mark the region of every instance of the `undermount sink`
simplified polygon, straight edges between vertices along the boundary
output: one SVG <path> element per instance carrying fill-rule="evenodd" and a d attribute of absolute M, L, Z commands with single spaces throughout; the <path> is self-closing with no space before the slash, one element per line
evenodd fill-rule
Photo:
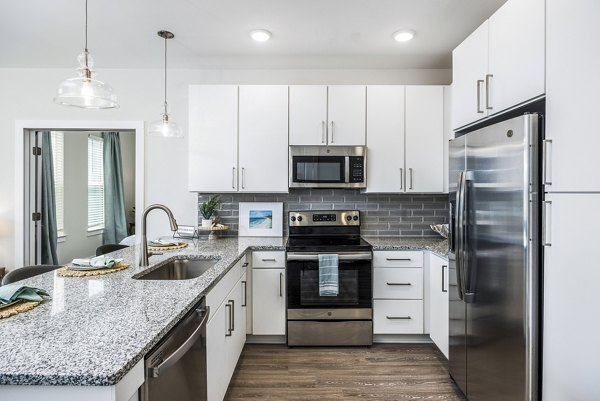
<path fill-rule="evenodd" d="M 219 261 L 215 259 L 175 259 L 155 269 L 136 278 L 139 280 L 184 280 L 196 278 L 200 276 L 215 265 Z"/>

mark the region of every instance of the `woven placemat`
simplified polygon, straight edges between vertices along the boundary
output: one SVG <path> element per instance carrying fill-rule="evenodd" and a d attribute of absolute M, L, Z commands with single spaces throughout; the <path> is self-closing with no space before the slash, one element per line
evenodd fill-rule
<path fill-rule="evenodd" d="M 16 315 L 20 313 L 26 312 L 34 308 L 40 304 L 40 302 L 32 301 L 23 301 L 25 302 L 20 302 L 6 308 L 0 309 L 0 319 L 7 318 Z"/>
<path fill-rule="evenodd" d="M 84 277 L 93 276 L 104 275 L 120 271 L 125 269 L 129 267 L 129 264 L 121 262 L 110 268 L 104 268 L 92 270 L 71 270 L 66 266 L 58 269 L 57 272 L 58 276 L 65 277 Z"/>
<path fill-rule="evenodd" d="M 157 252 L 161 251 L 170 250 L 175 250 L 182 249 L 188 246 L 188 243 L 182 242 L 177 245 L 167 246 L 147 246 L 148 250 L 153 251 L 157 251 Z"/>

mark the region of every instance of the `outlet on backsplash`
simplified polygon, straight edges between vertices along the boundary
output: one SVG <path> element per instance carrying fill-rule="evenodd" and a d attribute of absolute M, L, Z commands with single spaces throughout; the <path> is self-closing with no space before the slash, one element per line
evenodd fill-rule
<path fill-rule="evenodd" d="M 319 210 L 352 209 L 360 210 L 362 214 L 362 235 L 399 236 L 439 236 L 429 228 L 431 224 L 448 224 L 448 196 L 443 194 L 365 194 L 357 190 L 335 189 L 292 189 L 289 194 L 254 194 L 242 193 L 220 194 L 221 204 L 218 214 L 222 223 L 230 227 L 229 235 L 238 235 L 239 202 L 284 202 L 284 216 L 291 210 Z M 199 206 L 214 194 L 198 194 L 198 201 Z M 287 233 L 287 219 L 284 218 L 284 234 Z"/>

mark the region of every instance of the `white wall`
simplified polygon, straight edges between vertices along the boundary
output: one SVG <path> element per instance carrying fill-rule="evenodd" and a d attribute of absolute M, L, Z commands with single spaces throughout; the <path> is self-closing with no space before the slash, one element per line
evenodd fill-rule
<path fill-rule="evenodd" d="M 61 80 L 75 75 L 74 69 L 0 69 L 0 172 L 0 265 L 13 269 L 14 247 L 14 226 L 22 222 L 15 222 L 14 211 L 14 140 L 15 120 L 143 120 L 147 122 L 159 118 L 161 112 L 163 71 L 159 69 L 123 70 L 103 70 L 101 60 L 97 60 L 98 78 L 112 84 L 119 98 L 120 108 L 115 110 L 83 110 L 56 105 L 51 101 Z M 451 81 L 451 70 L 242 70 L 230 69 L 226 70 L 169 70 L 169 101 L 173 120 L 179 123 L 186 133 L 188 124 L 187 103 L 189 84 L 447 84 Z M 172 209 L 180 224 L 194 224 L 197 220 L 197 194 L 187 192 L 187 140 L 171 140 L 159 138 L 147 138 L 145 145 L 145 204 L 164 203 Z M 149 236 L 169 234 L 167 217 L 158 212 L 153 212 L 149 219 Z"/>
<path fill-rule="evenodd" d="M 124 197 L 126 219 L 128 223 L 135 223 L 135 218 L 131 212 L 135 204 L 135 132 L 120 131 L 120 137 L 123 175 Z"/>

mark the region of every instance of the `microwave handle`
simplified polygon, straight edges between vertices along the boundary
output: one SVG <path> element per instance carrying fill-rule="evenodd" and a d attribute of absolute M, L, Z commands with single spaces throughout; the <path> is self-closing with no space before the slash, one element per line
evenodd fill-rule
<path fill-rule="evenodd" d="M 347 183 L 351 182 L 350 181 L 350 158 L 349 156 L 345 156 L 344 160 L 345 166 L 344 171 L 345 169 L 345 178 L 344 182 Z"/>

